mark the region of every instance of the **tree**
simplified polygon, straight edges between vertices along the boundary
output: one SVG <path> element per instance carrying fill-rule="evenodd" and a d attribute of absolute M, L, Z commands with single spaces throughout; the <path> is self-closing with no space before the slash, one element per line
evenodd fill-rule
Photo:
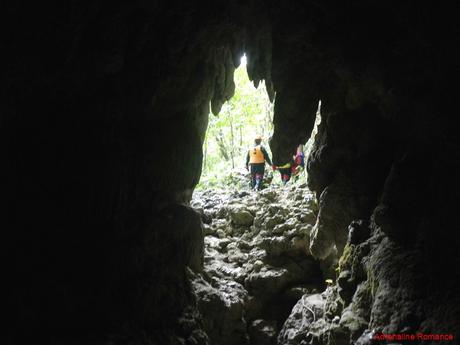
<path fill-rule="evenodd" d="M 262 135 L 266 144 L 273 131 L 273 104 L 269 101 L 264 82 L 261 82 L 257 90 L 247 76 L 245 59 L 243 59 L 240 67 L 235 70 L 234 78 L 236 86 L 235 95 L 229 101 L 224 104 L 220 113 L 217 117 L 211 114 L 205 140 L 203 170 L 201 184 L 209 184 L 222 177 L 223 172 L 227 172 L 238 167 L 243 168 L 248 147 L 253 143 L 254 136 L 258 134 Z M 269 150 L 267 143 L 266 149 Z"/>
<path fill-rule="evenodd" d="M 264 82 L 260 83 L 257 90 L 247 76 L 245 60 L 242 60 L 240 67 L 235 70 L 234 78 L 236 86 L 235 93 L 231 100 L 224 104 L 219 116 L 209 115 L 209 122 L 203 148 L 204 152 L 202 175 L 198 188 L 217 186 L 223 186 L 229 181 L 227 178 L 234 169 L 243 169 L 248 148 L 253 144 L 255 134 L 263 135 L 265 147 L 271 156 L 268 140 L 273 132 L 273 117 L 274 109 L 273 104 L 269 101 Z M 312 135 L 304 149 L 306 157 L 311 150 L 314 136 L 317 131 L 317 126 L 320 121 L 320 108 L 318 109 L 317 117 Z"/>

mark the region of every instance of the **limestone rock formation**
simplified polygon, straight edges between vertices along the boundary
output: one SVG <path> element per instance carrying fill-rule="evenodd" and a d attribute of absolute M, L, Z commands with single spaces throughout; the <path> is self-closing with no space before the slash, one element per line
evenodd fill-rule
<path fill-rule="evenodd" d="M 420 7 L 406 1 L 271 0 L 223 1 L 11 1 L 2 6 L 2 55 L 0 97 L 1 209 L 0 224 L 6 266 L 2 276 L 7 291 L 4 306 L 6 343 L 19 344 L 132 344 L 207 343 L 187 268 L 202 270 L 203 230 L 217 247 L 204 249 L 204 257 L 226 250 L 226 269 L 243 286 L 250 252 L 261 257 L 251 262 L 253 287 L 273 286 L 281 290 L 301 280 L 297 271 L 288 274 L 280 267 L 295 261 L 300 270 L 314 259 L 296 262 L 303 255 L 319 258 L 322 270 L 334 281 L 324 317 L 310 324 L 311 341 L 328 342 L 332 337 L 364 343 L 370 334 L 402 332 L 451 333 L 458 338 L 460 328 L 458 198 L 460 191 L 460 142 L 457 121 L 458 19 L 456 2 L 431 2 Z M 270 98 L 275 100 L 274 132 L 270 142 L 275 165 L 287 163 L 297 145 L 309 139 L 320 99 L 322 120 L 308 164 L 309 186 L 320 207 L 313 225 L 307 201 L 298 205 L 294 224 L 284 225 L 289 208 L 277 203 L 270 191 L 265 194 L 274 204 L 266 218 L 253 209 L 238 226 L 228 227 L 227 207 L 203 208 L 204 229 L 188 205 L 201 173 L 203 143 L 210 110 L 215 114 L 234 91 L 232 74 L 244 52 L 248 58 L 248 72 L 255 85 L 265 79 Z M 262 319 L 260 301 L 247 297 L 253 321 Z M 358 220 L 366 229 L 360 236 L 348 236 L 349 225 Z M 273 238 L 259 247 L 247 238 L 248 231 L 261 238 Z M 261 273 L 264 261 L 275 268 L 268 278 Z M 340 282 L 333 274 L 340 256 Z M 307 231 L 310 249 L 302 250 Z M 242 239 L 228 242 L 229 236 Z M 256 324 L 253 331 L 262 337 Z"/>
<path fill-rule="evenodd" d="M 204 328 L 212 344 L 275 344 L 279 330 L 292 307 L 303 294 L 321 290 L 323 283 L 323 276 L 318 262 L 314 260 L 308 250 L 309 242 L 309 232 L 315 220 L 316 206 L 311 194 L 306 185 L 298 184 L 286 188 L 270 187 L 259 192 L 237 193 L 213 191 L 195 192 L 192 205 L 199 209 L 205 209 L 210 216 L 209 229 L 205 238 L 204 267 L 202 275 L 195 273 L 192 277 L 192 284 L 203 320 Z M 225 213 L 225 218 L 219 218 Z"/>

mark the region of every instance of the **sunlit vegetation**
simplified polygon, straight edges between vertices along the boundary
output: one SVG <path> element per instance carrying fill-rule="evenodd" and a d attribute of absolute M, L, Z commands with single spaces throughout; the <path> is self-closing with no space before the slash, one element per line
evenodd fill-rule
<path fill-rule="evenodd" d="M 268 141 L 273 132 L 273 112 L 274 106 L 269 100 L 263 80 L 256 89 L 248 77 L 246 70 L 246 60 L 243 56 L 240 67 L 235 70 L 234 79 L 236 86 L 235 94 L 229 101 L 224 104 L 218 117 L 210 113 L 208 127 L 203 147 L 203 162 L 201 179 L 197 188 L 219 187 L 223 188 L 231 186 L 238 188 L 247 186 L 249 180 L 246 176 L 245 161 L 247 150 L 252 146 L 255 135 L 261 135 L 263 139 L 262 145 L 266 148 L 271 158 L 271 153 Z M 279 183 L 279 173 L 274 173 L 273 183 Z M 308 153 L 312 143 L 311 138 L 305 147 L 305 152 Z M 272 174 L 271 169 L 266 170 L 268 179 L 271 180 Z M 305 180 L 305 174 L 301 174 L 301 180 Z"/>

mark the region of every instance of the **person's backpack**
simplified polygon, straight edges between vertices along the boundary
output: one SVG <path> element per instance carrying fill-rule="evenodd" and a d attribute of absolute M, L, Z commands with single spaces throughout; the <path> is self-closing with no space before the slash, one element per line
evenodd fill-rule
<path fill-rule="evenodd" d="M 253 149 L 249 150 L 250 159 L 250 163 L 252 164 L 257 163 L 264 163 L 265 161 L 265 159 L 260 145 L 256 145 Z"/>

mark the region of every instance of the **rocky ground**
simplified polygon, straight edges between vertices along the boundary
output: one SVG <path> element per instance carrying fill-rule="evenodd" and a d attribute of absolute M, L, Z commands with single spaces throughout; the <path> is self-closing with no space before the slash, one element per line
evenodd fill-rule
<path fill-rule="evenodd" d="M 285 332 L 291 325 L 285 322 L 298 301 L 311 305 L 312 315 L 302 315 L 300 321 L 304 323 L 319 315 L 318 309 L 322 308 L 325 298 L 324 294 L 319 294 L 325 287 L 324 265 L 313 258 L 309 251 L 309 237 L 317 215 L 317 205 L 314 196 L 307 188 L 305 184 L 294 184 L 284 187 L 273 186 L 258 192 L 249 191 L 229 192 L 210 190 L 195 193 L 191 205 L 202 214 L 205 235 L 204 270 L 201 274 L 190 273 L 199 308 L 204 320 L 204 328 L 210 339 L 210 344 L 276 344 L 278 336 L 283 329 L 283 337 L 291 337 Z"/>
<path fill-rule="evenodd" d="M 222 345 L 369 345 L 375 343 L 374 335 L 414 332 L 418 331 L 426 333 L 455 328 L 455 321 L 439 327 L 420 309 L 422 294 L 416 295 L 424 281 L 409 273 L 418 271 L 413 266 L 420 254 L 416 249 L 404 252 L 396 242 L 388 238 L 375 224 L 362 220 L 352 220 L 348 227 L 346 243 L 339 259 L 335 255 L 323 260 L 316 260 L 310 251 L 321 217 L 315 197 L 305 184 L 296 183 L 285 186 L 271 186 L 259 192 L 246 190 L 233 192 L 213 190 L 196 191 L 191 205 L 202 215 L 204 239 L 204 268 L 188 271 L 199 313 L 187 316 L 181 324 L 186 334 L 188 329 L 197 329 L 191 338 L 177 344 Z M 453 307 L 445 312 L 455 315 L 458 308 Z M 405 276 L 412 277 L 402 284 Z"/>

